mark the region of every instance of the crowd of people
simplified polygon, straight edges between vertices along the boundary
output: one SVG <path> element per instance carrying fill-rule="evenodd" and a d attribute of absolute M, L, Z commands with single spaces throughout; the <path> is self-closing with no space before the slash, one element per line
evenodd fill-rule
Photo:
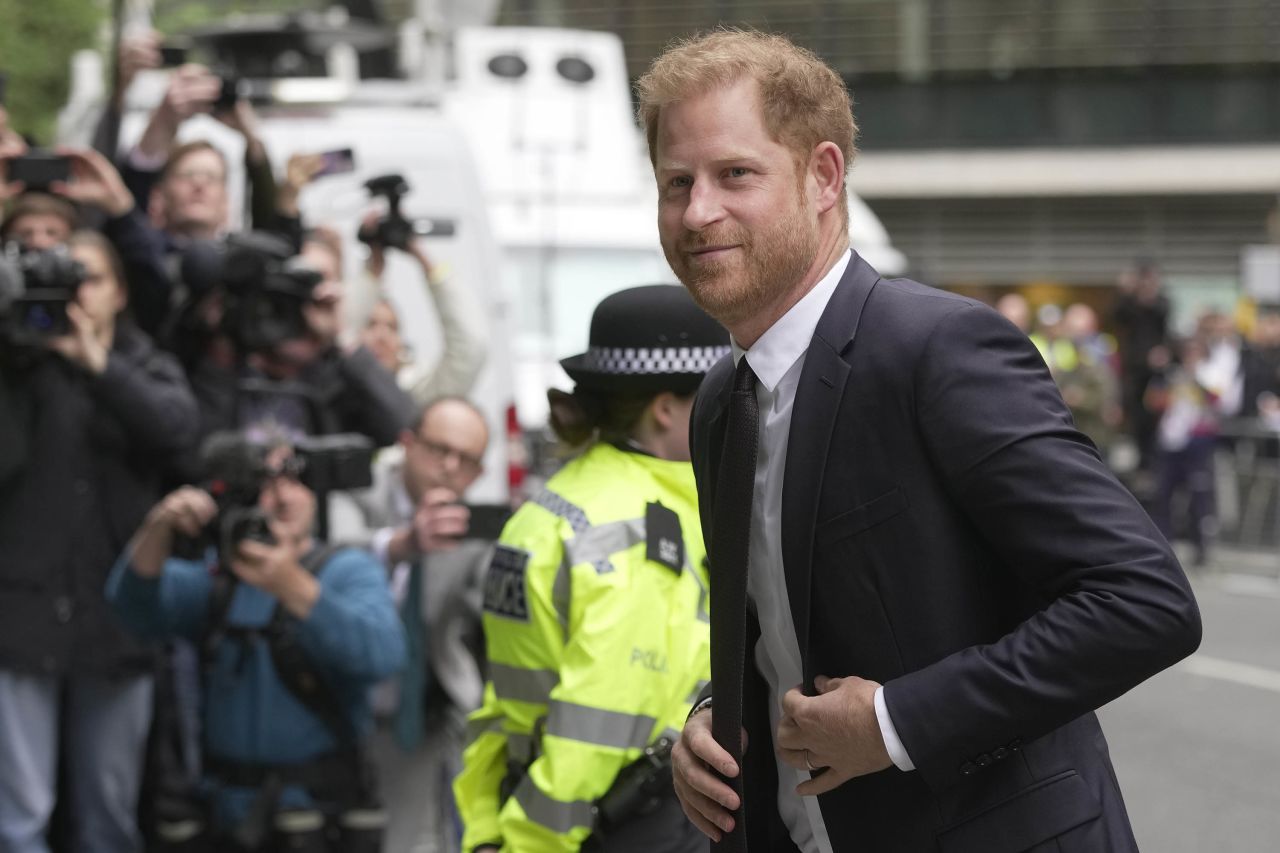
<path fill-rule="evenodd" d="M 1217 451 L 1274 432 L 1280 423 L 1280 306 L 1260 305 L 1232 314 L 1208 308 L 1195 317 L 1193 327 L 1180 334 L 1173 321 L 1171 302 L 1156 264 L 1143 259 L 1120 276 L 1104 329 L 1097 312 L 1086 303 L 1039 305 L 1035 311 L 1022 294 L 1012 291 L 996 300 L 995 308 L 1032 339 L 1056 382 L 1076 424 L 1143 500 L 1167 537 L 1188 540 L 1195 565 L 1204 565 L 1219 527 L 1216 492 L 1221 473 L 1232 473 Z M 1272 457 L 1275 452 L 1264 443 L 1259 453 Z"/>
<path fill-rule="evenodd" d="M 1262 314 L 1251 346 L 1215 315 L 1190 340 L 1175 343 L 1155 268 L 1141 267 L 1119 295 L 1112 340 L 1086 305 L 1036 311 L 1012 295 L 998 307 L 1035 345 L 984 306 L 907 281 L 884 281 L 849 248 L 845 176 L 857 133 L 847 92 L 835 71 L 785 39 L 732 30 L 692 40 L 662 55 L 640 83 L 641 113 L 658 182 L 662 247 L 682 284 L 625 288 L 595 307 L 587 351 L 562 361 L 574 392 L 549 391 L 552 429 L 574 457 L 493 534 L 480 535 L 466 495 L 482 473 L 491 427 L 469 394 L 485 361 L 486 312 L 380 209 L 358 222 L 307 222 L 297 201 L 321 163 L 297 152 L 277 177 L 251 106 L 200 65 L 178 67 L 136 145 L 120 146 L 120 96 L 105 107 L 92 148 L 57 148 L 68 173 L 44 181 L 0 109 L 0 674 L 0 851 L 483 851 L 693 851 L 716 839 L 728 849 L 879 850 L 982 850 L 1001 814 L 1018 828 L 999 851 L 1055 842 L 1064 850 L 1131 850 L 1132 836 L 1093 709 L 1194 649 L 1201 631 L 1193 597 L 1167 544 L 1065 413 L 1105 451 L 1128 429 L 1162 497 L 1152 513 L 1170 536 L 1174 491 L 1189 488 L 1192 538 L 1203 552 L 1213 511 L 1204 476 L 1221 416 L 1280 412 L 1280 314 Z M 406 358 L 396 306 L 382 280 L 389 251 L 411 257 L 440 320 L 441 357 L 431 366 Z M 243 136 L 250 227 L 232 232 L 228 160 L 213 142 L 178 139 L 184 122 L 206 112 Z M 152 37 L 122 45 L 119 96 L 139 69 L 159 64 Z M 343 233 L 351 230 L 369 247 L 361 275 L 344 277 Z"/>
<path fill-rule="evenodd" d="M 315 838 L 344 851 L 410 848 L 452 835 L 452 799 L 441 776 L 461 752 L 463 718 L 481 701 L 479 589 L 491 545 L 470 539 L 465 493 L 481 474 L 490 428 L 469 395 L 484 364 L 489 316 L 412 235 L 388 241 L 387 210 L 372 207 L 360 222 L 305 222 L 297 200 L 322 165 L 315 154 L 295 153 L 277 177 L 247 99 L 221 103 L 221 80 L 200 65 L 178 67 L 136 145 L 120 146 L 121 96 L 106 105 L 91 147 L 41 150 L 13 130 L 0 107 L 0 549 L 0 851 L 207 849 L 326 849 L 296 845 Z M 442 354 L 430 365 L 407 358 L 396 305 L 383 278 L 391 251 L 410 257 L 438 317 Z M 233 231 L 227 156 L 209 140 L 178 141 L 184 123 L 207 113 L 243 136 L 249 208 L 246 228 Z M 126 39 L 120 54 L 120 95 L 140 70 L 160 64 L 155 36 Z M 344 280 L 343 232 L 361 233 L 369 251 L 360 275 Z M 422 752 L 429 726 L 457 747 Z M 434 781 L 439 809 L 423 809 L 422 780 Z"/>

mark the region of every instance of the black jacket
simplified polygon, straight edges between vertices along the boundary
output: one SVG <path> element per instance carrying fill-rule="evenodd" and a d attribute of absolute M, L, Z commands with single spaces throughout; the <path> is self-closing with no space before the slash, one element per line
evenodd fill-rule
<path fill-rule="evenodd" d="M 55 675 L 74 670 L 111 675 L 144 671 L 150 664 L 149 653 L 119 626 L 104 602 L 104 587 L 109 571 L 145 514 L 159 498 L 166 462 L 187 449 L 196 435 L 197 415 L 195 400 L 174 358 L 156 349 L 143 333 L 127 325 L 119 327 L 105 373 L 95 378 L 53 354 L 40 354 L 24 366 L 9 355 L 0 355 L 0 399 L 9 407 L 4 432 L 25 446 L 23 455 L 0 464 L 0 668 Z"/>
<path fill-rule="evenodd" d="M 985 305 L 907 281 L 883 281 L 855 253 L 809 344 L 792 412 L 781 516 L 783 567 L 808 690 L 817 676 L 858 676 L 882 683 L 889 713 L 916 771 L 892 768 L 848 782 L 818 799 L 834 849 L 905 853 L 1017 853 L 1025 850 L 1094 853 L 1137 849 L 1094 710 L 1194 650 L 1200 639 L 1200 618 L 1189 586 L 1165 539 L 1073 424 L 1042 360 L 1026 337 Z M 749 662 L 744 686 L 746 831 L 753 853 L 793 849 L 776 808 L 777 784 L 765 682 Z M 711 370 L 699 391 L 692 422 L 692 452 L 707 542 L 715 542 L 712 513 L 734 367 L 728 359 Z M 712 613 L 723 582 L 711 553 Z M 712 659 L 729 643 L 712 633 Z"/>
<path fill-rule="evenodd" d="M 413 418 L 413 402 L 367 348 L 361 347 L 347 355 L 333 347 L 305 368 L 291 383 L 271 385 L 247 368 L 239 374 L 206 358 L 189 375 L 199 404 L 201 439 L 217 431 L 241 428 L 270 418 L 308 435 L 352 432 L 368 436 L 379 448 L 394 443 Z M 246 383 L 261 383 L 259 391 L 246 390 Z"/>

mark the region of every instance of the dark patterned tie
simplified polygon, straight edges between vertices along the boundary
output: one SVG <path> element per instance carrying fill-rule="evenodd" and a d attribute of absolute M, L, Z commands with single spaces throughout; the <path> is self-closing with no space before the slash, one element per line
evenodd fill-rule
<path fill-rule="evenodd" d="M 756 376 L 743 355 L 737 365 L 716 489 L 710 558 L 712 572 L 711 593 L 711 639 L 713 696 L 712 729 L 716 741 L 742 766 L 741 737 L 744 669 L 746 660 L 745 635 L 749 545 L 759 429 L 759 408 L 755 394 Z M 716 851 L 746 852 L 745 809 L 738 809 L 733 832 L 724 836 Z M 727 781 L 743 798 L 743 773 Z"/>

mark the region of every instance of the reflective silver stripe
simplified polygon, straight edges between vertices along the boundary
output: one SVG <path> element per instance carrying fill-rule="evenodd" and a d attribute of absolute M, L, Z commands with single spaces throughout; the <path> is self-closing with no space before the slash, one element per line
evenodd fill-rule
<path fill-rule="evenodd" d="M 546 733 L 570 740 L 619 749 L 642 748 L 651 742 L 656 718 L 612 711 L 560 701 L 554 701 L 550 704 Z"/>
<path fill-rule="evenodd" d="M 467 722 L 465 738 L 468 745 L 487 733 L 497 732 L 501 731 L 501 726 L 502 722 L 501 718 L 495 718 L 485 719 L 472 719 Z"/>
<path fill-rule="evenodd" d="M 601 524 L 579 532 L 573 539 L 565 543 L 565 550 L 571 565 L 591 562 L 600 573 L 602 565 L 608 565 L 610 572 L 613 568 L 608 557 L 646 540 L 646 526 L 643 518 Z"/>
<path fill-rule="evenodd" d="M 530 820 L 560 834 L 567 834 L 577 827 L 592 827 L 594 819 L 592 803 L 583 801 L 565 802 L 550 798 L 534 785 L 530 777 L 526 776 L 516 788 L 514 796 Z"/>
<path fill-rule="evenodd" d="M 697 701 L 702 692 L 710 681 L 705 680 L 699 680 L 694 687 L 686 701 L 687 703 L 691 704 Z"/>
<path fill-rule="evenodd" d="M 522 766 L 526 766 L 531 763 L 534 757 L 534 740 L 531 734 L 507 733 L 507 752 L 508 758 Z"/>
<path fill-rule="evenodd" d="M 575 534 L 579 534 L 591 527 L 584 511 L 558 494 L 548 489 L 545 489 L 532 499 L 532 502 L 542 507 L 555 515 L 568 521 Z"/>
<path fill-rule="evenodd" d="M 552 594 L 552 601 L 562 632 L 564 640 L 567 644 L 569 637 L 569 620 L 572 588 L 571 579 L 571 565 L 566 553 L 562 558 L 553 583 Z"/>
<path fill-rule="evenodd" d="M 496 694 L 499 699 L 539 704 L 547 704 L 552 689 L 558 684 L 559 677 L 557 671 L 527 669 L 491 662 L 489 666 L 491 679 Z"/>
<path fill-rule="evenodd" d="M 534 503 L 568 522 L 576 537 L 589 530 L 591 526 L 584 511 L 558 494 L 548 489 L 545 489 L 531 500 Z M 596 571 L 600 574 L 611 572 L 615 569 L 607 559 L 594 564 Z"/>

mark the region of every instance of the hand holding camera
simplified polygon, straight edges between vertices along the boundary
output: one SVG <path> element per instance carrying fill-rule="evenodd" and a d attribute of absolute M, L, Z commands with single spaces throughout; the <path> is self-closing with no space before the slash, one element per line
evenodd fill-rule
<path fill-rule="evenodd" d="M 122 97 L 140 71 L 158 68 L 162 65 L 162 56 L 160 50 L 160 35 L 153 31 L 127 33 L 121 38 L 117 57 L 117 97 Z"/>
<path fill-rule="evenodd" d="M 203 66 L 196 64 L 186 64 L 174 70 L 160 110 L 176 125 L 197 114 L 211 112 L 223 93 L 223 80 Z"/>
<path fill-rule="evenodd" d="M 69 165 L 70 181 L 54 181 L 48 188 L 54 193 L 79 203 L 95 207 L 116 218 L 126 215 L 135 205 L 135 201 L 116 168 L 100 153 L 91 149 L 77 149 L 64 147 L 57 149 L 57 154 L 66 159 Z"/>
<path fill-rule="evenodd" d="M 143 578 L 156 578 L 161 574 L 165 560 L 172 554 L 176 537 L 181 536 L 193 539 L 200 536 L 218 514 L 218 507 L 212 496 L 201 489 L 185 486 L 169 494 L 150 511 L 133 539 L 131 547 L 131 562 L 136 572 Z"/>
<path fill-rule="evenodd" d="M 68 361 L 80 367 L 92 375 L 99 376 L 106 370 L 109 356 L 109 349 L 100 339 L 88 314 L 76 302 L 69 302 L 66 306 L 66 315 L 71 327 L 71 334 L 49 338 L 46 344 L 49 349 L 56 352 Z"/>
<path fill-rule="evenodd" d="M 309 611 L 319 593 L 318 582 L 301 565 L 302 553 L 297 543 L 282 540 L 272 544 L 251 540 L 244 540 L 238 544 L 236 552 L 228 564 L 233 574 L 242 582 L 259 589 L 279 601 L 295 615 L 303 615 Z"/>
<path fill-rule="evenodd" d="M 414 543 L 419 553 L 449 550 L 456 547 L 459 539 L 466 535 L 468 529 L 469 513 L 466 507 L 457 503 L 458 496 L 449 489 L 437 488 L 429 490 L 424 494 L 412 520 Z"/>

